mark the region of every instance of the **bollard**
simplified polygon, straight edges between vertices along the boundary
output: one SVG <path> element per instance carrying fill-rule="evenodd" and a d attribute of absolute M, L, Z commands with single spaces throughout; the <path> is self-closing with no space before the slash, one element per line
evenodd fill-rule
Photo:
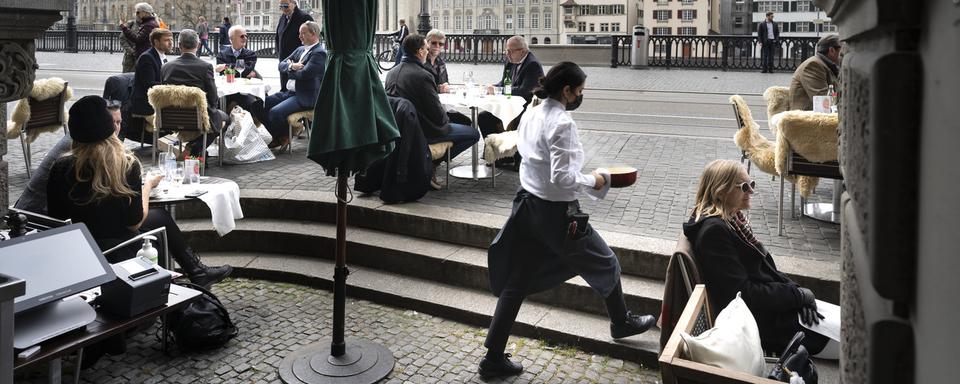
<path fill-rule="evenodd" d="M 637 69 L 646 69 L 648 64 L 647 30 L 641 25 L 636 25 L 633 29 L 631 44 L 631 60 L 632 68 Z"/>

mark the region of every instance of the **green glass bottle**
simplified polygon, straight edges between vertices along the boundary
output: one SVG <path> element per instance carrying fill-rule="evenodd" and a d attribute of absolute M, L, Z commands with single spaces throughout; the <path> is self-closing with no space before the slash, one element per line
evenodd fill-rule
<path fill-rule="evenodd" d="M 510 98 L 512 94 L 512 82 L 509 70 L 505 70 L 503 80 L 502 82 L 503 86 L 503 94 L 508 98 Z"/>

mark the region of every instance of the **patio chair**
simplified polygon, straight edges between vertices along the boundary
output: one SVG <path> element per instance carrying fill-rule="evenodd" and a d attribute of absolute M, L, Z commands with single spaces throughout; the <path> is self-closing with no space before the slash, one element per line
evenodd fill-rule
<path fill-rule="evenodd" d="M 776 134 L 777 127 L 771 124 L 772 117 L 777 114 L 789 110 L 789 88 L 782 86 L 771 86 L 764 91 L 763 98 L 767 104 L 768 129 L 773 133 Z"/>
<path fill-rule="evenodd" d="M 288 133 L 291 143 L 287 148 L 288 152 L 292 154 L 292 140 L 294 136 L 300 137 L 305 130 L 308 140 L 310 136 L 310 128 L 314 115 L 313 108 L 290 114 L 287 118 L 288 126 Z"/>
<path fill-rule="evenodd" d="M 778 212 L 778 235 L 782 236 L 784 180 L 791 181 L 799 188 L 801 197 L 801 206 L 805 204 L 804 200 L 812 194 L 818 183 L 820 177 L 843 180 L 838 161 L 838 118 L 836 114 L 821 113 L 809 111 L 789 111 L 782 114 L 776 147 L 776 170 L 781 175 L 780 192 L 780 200 Z M 791 195 L 791 213 L 795 208 L 795 188 Z"/>
<path fill-rule="evenodd" d="M 734 137 L 735 144 L 741 149 L 741 164 L 746 160 L 748 174 L 751 169 L 751 163 L 757 165 L 758 169 L 775 177 L 779 174 L 775 166 L 774 155 L 775 144 L 759 133 L 759 126 L 754 120 L 748 106 L 741 96 L 737 95 L 733 95 L 729 99 L 731 103 L 735 116 L 738 125 L 738 129 Z"/>
<path fill-rule="evenodd" d="M 691 244 L 682 231 L 679 235 L 675 251 L 670 258 L 667 266 L 661 312 L 658 322 L 658 326 L 661 330 L 660 343 L 661 352 L 664 349 L 686 305 L 693 293 L 694 286 L 703 283 Z"/>
<path fill-rule="evenodd" d="M 32 158 L 30 145 L 42 132 L 51 132 L 62 129 L 67 135 L 67 117 L 65 113 L 65 102 L 72 97 L 72 91 L 67 82 L 59 78 L 49 78 L 34 81 L 33 87 L 28 97 L 18 101 L 11 114 L 11 120 L 7 122 L 7 138 L 20 137 L 26 169 L 27 177 L 31 178 Z"/>
<path fill-rule="evenodd" d="M 205 93 L 197 87 L 178 85 L 159 85 L 151 88 L 148 92 L 148 99 L 155 111 L 154 120 L 156 131 L 154 132 L 152 154 L 155 166 L 157 163 L 157 143 L 159 136 L 165 133 L 177 133 L 180 139 L 181 147 L 183 142 L 190 141 L 202 136 L 203 143 L 206 144 L 207 133 L 211 130 Z M 203 160 L 202 173 L 205 173 L 207 158 L 205 150 L 202 154 Z M 221 134 L 218 138 L 219 148 L 223 148 L 223 138 Z M 220 159 L 222 166 L 222 155 Z"/>

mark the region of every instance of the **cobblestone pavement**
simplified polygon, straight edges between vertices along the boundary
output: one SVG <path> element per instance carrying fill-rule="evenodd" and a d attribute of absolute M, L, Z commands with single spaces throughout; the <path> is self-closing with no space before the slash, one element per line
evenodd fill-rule
<path fill-rule="evenodd" d="M 297 285 L 234 278 L 215 286 L 214 291 L 229 310 L 240 331 L 238 336 L 221 349 L 203 353 L 164 355 L 152 329 L 129 339 L 126 354 L 105 357 L 83 372 L 82 382 L 102 384 L 137 383 L 280 383 L 276 369 L 287 354 L 331 335 L 332 322 L 330 314 L 333 298 L 330 292 Z M 347 343 L 355 336 L 379 343 L 392 350 L 397 364 L 384 383 L 483 383 L 476 373 L 476 366 L 485 350 L 482 346 L 487 330 L 420 313 L 347 298 Z M 536 339 L 511 337 L 507 350 L 527 368 L 520 376 L 492 382 L 544 383 L 659 383 L 659 373 L 631 362 L 586 353 L 567 347 L 550 346 Z M 20 383 L 45 383 L 44 369 Z"/>

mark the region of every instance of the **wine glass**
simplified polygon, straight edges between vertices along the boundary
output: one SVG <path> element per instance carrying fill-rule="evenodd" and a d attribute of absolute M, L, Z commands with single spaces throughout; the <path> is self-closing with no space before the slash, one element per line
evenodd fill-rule
<path fill-rule="evenodd" d="M 235 69 L 237 72 L 236 76 L 239 77 L 237 78 L 242 77 L 242 74 L 245 68 L 245 64 L 244 60 L 241 59 L 237 59 L 235 65 Z"/>

